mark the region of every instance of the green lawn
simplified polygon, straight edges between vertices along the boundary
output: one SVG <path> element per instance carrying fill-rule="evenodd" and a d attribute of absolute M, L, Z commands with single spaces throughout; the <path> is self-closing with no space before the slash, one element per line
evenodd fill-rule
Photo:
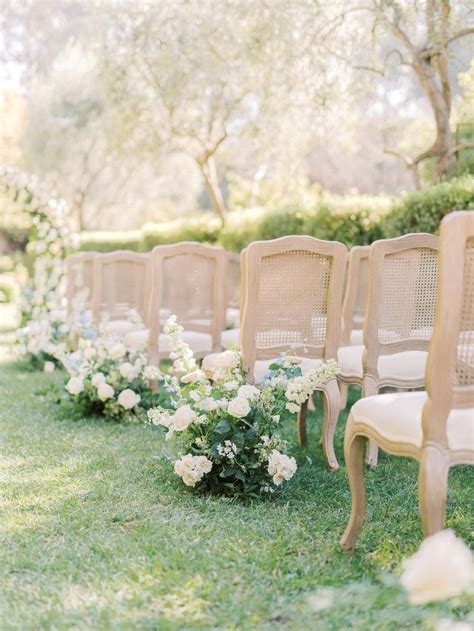
<path fill-rule="evenodd" d="M 296 476 L 273 501 L 243 504 L 215 498 L 197 497 L 180 485 L 167 460 L 168 446 L 157 428 L 111 424 L 90 417 L 79 421 L 59 420 L 55 405 L 43 394 L 48 383 L 61 380 L 61 374 L 47 375 L 22 371 L 8 357 L 8 339 L 4 334 L 0 372 L 0 530 L 0 631 L 39 629 L 241 629 L 318 629 L 325 630 L 436 629 L 440 618 L 463 620 L 469 615 L 466 601 L 416 608 L 408 606 L 391 575 L 399 573 L 401 560 L 413 552 L 422 539 L 417 507 L 417 464 L 382 455 L 378 469 L 367 473 L 369 503 L 368 518 L 356 554 L 349 556 L 338 549 L 338 541 L 348 518 L 350 497 L 344 468 L 336 473 L 326 472 L 318 444 L 319 420 L 311 419 L 312 434 L 308 453 L 294 452 L 300 466 Z M 472 518 L 468 508 L 472 493 L 472 471 L 461 466 L 451 473 L 447 523 L 467 542 L 471 538 Z M 340 460 L 343 421 L 336 440 Z"/>

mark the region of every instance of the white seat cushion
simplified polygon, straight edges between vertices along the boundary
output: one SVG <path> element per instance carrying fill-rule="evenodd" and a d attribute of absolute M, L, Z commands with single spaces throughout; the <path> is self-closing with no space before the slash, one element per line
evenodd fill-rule
<path fill-rule="evenodd" d="M 228 307 L 226 310 L 226 314 L 225 319 L 226 323 L 226 327 L 230 329 L 237 329 L 240 325 L 240 309 L 233 307 Z"/>
<path fill-rule="evenodd" d="M 228 349 L 232 345 L 239 347 L 239 343 L 240 329 L 236 328 L 237 329 L 229 329 L 222 332 L 221 337 L 221 343 L 224 349 Z"/>
<path fill-rule="evenodd" d="M 182 335 L 183 342 L 186 342 L 194 353 L 210 352 L 212 349 L 212 338 L 209 334 L 193 331 L 184 331 Z M 125 342 L 130 346 L 137 349 L 144 348 L 148 342 L 149 332 L 148 328 L 137 331 L 133 331 L 125 336 Z M 162 333 L 159 335 L 159 353 L 168 353 L 170 349 L 169 344 L 168 336 Z"/>
<path fill-rule="evenodd" d="M 363 330 L 361 329 L 355 329 L 351 331 L 350 336 L 350 345 L 353 346 L 363 345 Z"/>
<path fill-rule="evenodd" d="M 405 351 L 403 352 L 380 356 L 378 360 L 378 371 L 380 379 L 394 379 L 406 381 L 419 380 L 424 380 L 428 352 L 422 351 Z M 338 354 L 339 372 L 342 376 L 362 378 L 363 374 L 362 358 L 364 349 L 364 346 L 346 346 L 339 349 Z"/>
<path fill-rule="evenodd" d="M 408 393 L 395 393 L 385 394 L 363 398 L 356 402 L 351 409 L 351 414 L 355 423 L 364 423 L 372 427 L 383 437 L 387 440 L 412 444 L 419 448 L 422 444 L 423 438 L 421 417 L 424 404 L 428 398 L 425 392 L 410 392 Z M 474 408 L 451 410 L 447 420 L 447 429 L 448 445 L 451 450 L 474 450 Z"/>
<path fill-rule="evenodd" d="M 125 319 L 126 320 L 112 320 L 105 322 L 101 325 L 106 333 L 115 333 L 119 335 L 124 335 L 128 333 L 133 330 L 137 329 L 137 325 Z"/>

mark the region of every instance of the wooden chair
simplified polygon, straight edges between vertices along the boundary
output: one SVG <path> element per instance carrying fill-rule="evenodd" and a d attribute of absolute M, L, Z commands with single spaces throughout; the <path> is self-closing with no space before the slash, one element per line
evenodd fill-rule
<path fill-rule="evenodd" d="M 335 359 L 340 340 L 342 295 L 347 256 L 347 250 L 342 243 L 324 241 L 304 236 L 290 236 L 268 241 L 258 241 L 250 244 L 243 255 L 242 271 L 245 275 L 245 297 L 243 309 L 241 331 L 241 344 L 243 363 L 249 374 L 250 381 L 261 382 L 273 359 L 296 346 L 295 353 L 301 357 L 303 372 L 316 367 L 324 361 Z M 337 469 L 338 465 L 334 450 L 333 439 L 340 406 L 340 398 L 337 382 L 334 378 L 322 387 L 324 416 L 322 445 L 329 468 Z M 307 403 L 302 406 L 297 425 L 299 442 L 303 446 L 307 445 L 306 421 Z"/>
<path fill-rule="evenodd" d="M 424 383 L 428 348 L 432 336 L 437 295 L 438 267 L 438 238 L 429 234 L 411 234 L 399 238 L 377 241 L 371 245 L 369 261 L 369 287 L 362 345 L 342 346 L 338 352 L 339 371 L 338 378 L 341 384 L 361 386 L 363 397 L 377 394 L 381 388 L 388 387 L 403 389 L 413 389 L 423 387 Z M 377 449 L 375 444 L 371 443 L 368 459 L 368 464 L 375 465 L 377 461 Z"/>
<path fill-rule="evenodd" d="M 146 325 L 147 321 L 147 308 L 151 291 L 150 276 L 150 255 L 123 250 L 119 250 L 109 253 L 96 255 L 93 260 L 93 282 L 92 305 L 93 318 L 97 323 L 105 316 L 110 319 L 106 326 L 106 330 L 119 334 L 125 334 L 132 330 L 137 328 L 128 318 L 130 311 L 135 310 Z"/>
<path fill-rule="evenodd" d="M 152 284 L 153 290 L 149 307 L 149 358 L 151 363 L 168 356 L 169 348 L 166 336 L 160 333 L 162 325 L 171 314 L 175 314 L 180 325 L 184 327 L 183 339 L 189 344 L 197 358 L 221 349 L 221 333 L 224 328 L 226 307 L 227 254 L 224 250 L 192 242 L 183 242 L 178 244 L 155 247 L 152 252 Z"/>
<path fill-rule="evenodd" d="M 92 302 L 93 274 L 93 262 L 96 252 L 82 252 L 68 257 L 66 261 L 66 282 L 67 312 L 69 316 L 78 310 L 83 310 L 90 311 Z"/>
<path fill-rule="evenodd" d="M 419 500 L 422 523 L 425 537 L 443 529 L 449 467 L 459 464 L 474 464 L 474 212 L 452 212 L 442 221 L 441 230 L 439 300 L 437 305 L 434 332 L 429 351 L 425 392 L 383 394 L 360 400 L 352 407 L 345 433 L 345 455 L 352 497 L 352 511 L 348 525 L 341 542 L 343 548 L 352 549 L 355 545 L 364 520 L 366 504 L 363 474 L 363 451 L 366 440 L 371 438 L 390 454 L 412 457 L 419 461 Z"/>
<path fill-rule="evenodd" d="M 350 249 L 347 276 L 347 282 L 342 311 L 342 345 L 345 346 L 363 344 L 363 333 L 364 319 L 368 295 L 369 267 L 369 260 L 370 246 L 357 246 Z"/>

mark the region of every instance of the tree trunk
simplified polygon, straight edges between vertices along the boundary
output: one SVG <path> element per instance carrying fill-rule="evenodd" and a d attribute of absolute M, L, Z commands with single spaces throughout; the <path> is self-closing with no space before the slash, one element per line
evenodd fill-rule
<path fill-rule="evenodd" d="M 211 201 L 213 209 L 219 217 L 222 229 L 225 225 L 225 220 L 226 210 L 222 191 L 220 187 L 215 161 L 212 155 L 205 161 L 196 160 L 204 179 Z"/>
<path fill-rule="evenodd" d="M 446 90 L 445 79 L 442 75 L 440 79 L 443 86 L 442 90 L 438 84 L 434 68 L 432 66 L 430 60 L 418 59 L 414 62 L 413 66 L 421 86 L 427 97 L 432 109 L 436 127 L 436 138 L 431 148 L 416 158 L 415 161 L 418 165 L 425 157 L 432 157 L 436 160 L 436 164 L 433 174 L 434 181 L 447 174 L 449 163 L 449 159 L 450 151 L 453 145 L 452 133 L 450 127 L 451 101 L 449 90 Z"/>

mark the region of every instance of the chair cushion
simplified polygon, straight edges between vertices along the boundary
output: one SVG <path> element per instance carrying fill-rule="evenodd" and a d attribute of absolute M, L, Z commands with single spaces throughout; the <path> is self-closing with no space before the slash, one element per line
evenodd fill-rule
<path fill-rule="evenodd" d="M 239 343 L 240 329 L 236 328 L 237 329 L 229 329 L 222 332 L 221 337 L 221 343 L 224 349 L 228 348 L 232 345 L 239 347 Z"/>
<path fill-rule="evenodd" d="M 226 323 L 226 327 L 230 329 L 237 329 L 240 325 L 240 309 L 233 307 L 228 307 L 226 310 L 226 314 L 225 319 Z"/>
<path fill-rule="evenodd" d="M 364 423 L 375 429 L 381 436 L 390 441 L 408 443 L 421 448 L 423 438 L 421 417 L 424 404 L 427 399 L 426 392 L 410 392 L 406 393 L 391 393 L 362 398 L 354 404 L 351 410 L 351 414 L 355 423 Z M 447 429 L 448 445 L 451 450 L 474 450 L 474 408 L 468 409 L 452 409 L 447 420 Z"/>
<path fill-rule="evenodd" d="M 352 346 L 363 345 L 363 329 L 355 329 L 351 331 L 350 336 L 350 345 Z"/>
<path fill-rule="evenodd" d="M 128 333 L 133 330 L 137 329 L 137 325 L 125 319 L 123 320 L 117 319 L 119 320 L 111 320 L 107 322 L 102 323 L 102 327 L 106 333 L 115 333 L 119 335 L 124 335 Z"/>
<path fill-rule="evenodd" d="M 184 331 L 182 335 L 183 341 L 187 343 L 194 353 L 208 352 L 212 350 L 212 339 L 211 335 L 194 331 Z M 144 348 L 148 341 L 149 333 L 149 329 L 144 329 L 131 332 L 125 336 L 125 342 L 130 346 L 134 348 Z M 159 335 L 159 353 L 168 353 L 170 349 L 169 344 L 168 336 L 162 333 Z"/>
<path fill-rule="evenodd" d="M 394 379 L 407 381 L 424 380 L 428 352 L 422 351 L 405 351 L 403 352 L 380 356 L 378 360 L 378 371 L 380 379 Z M 341 347 L 338 352 L 339 373 L 343 376 L 362 378 L 363 375 L 362 358 L 364 346 L 351 346 Z"/>

